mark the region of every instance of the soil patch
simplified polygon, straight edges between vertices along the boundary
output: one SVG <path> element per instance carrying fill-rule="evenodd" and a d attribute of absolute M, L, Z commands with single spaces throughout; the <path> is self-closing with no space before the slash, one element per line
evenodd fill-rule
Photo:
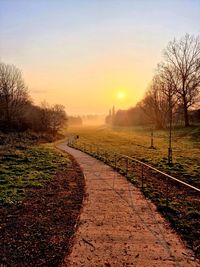
<path fill-rule="evenodd" d="M 77 223 L 84 195 L 84 177 L 80 168 L 74 159 L 70 157 L 72 162 L 71 166 L 67 167 L 65 171 L 61 171 L 56 174 L 54 179 L 41 188 L 33 188 L 28 191 L 27 198 L 23 201 L 17 204 L 0 208 L 0 237 L 1 235 L 0 265 L 11 266 L 58 266 L 62 263 L 64 256 L 70 252 L 72 237 L 75 231 L 75 227 Z"/>

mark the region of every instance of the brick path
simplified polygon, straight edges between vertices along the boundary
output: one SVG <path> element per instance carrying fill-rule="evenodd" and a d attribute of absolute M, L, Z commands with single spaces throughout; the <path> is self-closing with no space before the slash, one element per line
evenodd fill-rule
<path fill-rule="evenodd" d="M 155 206 L 148 200 L 144 198 L 140 191 L 126 180 L 126 178 L 116 172 L 111 168 L 103 163 L 84 153 L 74 149 L 70 148 L 65 144 L 61 144 L 57 146 L 74 156 L 80 165 L 85 175 L 86 183 L 86 196 L 80 218 L 80 223 L 74 239 L 74 244 L 70 256 L 65 258 L 65 262 L 62 267 L 73 267 L 77 266 L 88 267 L 102 266 L 109 267 L 109 266 L 116 267 L 128 266 L 141 267 L 170 267 L 175 266 L 179 267 L 200 266 L 193 259 L 191 251 L 187 250 L 177 234 L 172 231 L 168 224 L 156 210 Z"/>

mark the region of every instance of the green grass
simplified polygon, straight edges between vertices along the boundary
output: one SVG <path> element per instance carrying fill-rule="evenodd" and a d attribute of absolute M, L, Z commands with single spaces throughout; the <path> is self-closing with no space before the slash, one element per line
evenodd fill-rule
<path fill-rule="evenodd" d="M 76 143 L 80 147 L 83 143 L 96 145 L 110 152 L 115 152 L 127 155 L 148 163 L 162 170 L 170 172 L 170 173 L 180 175 L 186 182 L 191 183 L 197 186 L 200 186 L 200 135 L 198 134 L 200 131 L 200 127 L 191 127 L 187 129 L 180 128 L 174 129 L 172 137 L 173 159 L 173 166 L 169 167 L 167 163 L 168 139 L 168 131 L 154 131 L 154 143 L 155 149 L 150 149 L 150 128 L 135 127 L 133 128 L 122 128 L 118 127 L 114 128 L 102 127 L 94 127 L 72 127 L 68 129 L 68 134 L 78 134 L 80 138 Z"/>
<path fill-rule="evenodd" d="M 38 146 L 31 147 L 21 146 L 17 147 L 3 146 L 0 149 L 0 204 L 11 204 L 16 202 L 22 199 L 26 196 L 27 189 L 31 188 L 35 188 L 43 186 L 46 182 L 50 181 L 58 170 L 62 170 L 70 161 L 59 152 L 52 147 Z"/>

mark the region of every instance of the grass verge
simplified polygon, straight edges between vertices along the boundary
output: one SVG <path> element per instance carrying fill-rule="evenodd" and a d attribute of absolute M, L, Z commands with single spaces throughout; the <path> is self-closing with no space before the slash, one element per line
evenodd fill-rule
<path fill-rule="evenodd" d="M 52 179 L 56 172 L 63 169 L 70 161 L 59 152 L 55 149 L 51 148 L 47 148 L 43 146 L 27 146 L 1 146 L 0 151 L 0 204 L 3 205 L 8 204 L 12 204 L 23 199 L 26 195 L 27 189 L 32 188 L 37 188 L 42 187 L 44 183 L 48 182 Z"/>
<path fill-rule="evenodd" d="M 53 143 L 49 144 L 36 145 L 37 142 L 27 142 L 20 138 L 21 142 L 17 142 L 14 136 L 12 146 L 9 141 L 0 146 L 0 246 L 0 266 L 22 266 L 26 267 L 45 266 L 61 266 L 66 257 L 70 252 L 73 240 L 73 236 L 75 232 L 84 195 L 84 178 L 81 170 L 78 164 L 71 156 L 56 149 Z"/>

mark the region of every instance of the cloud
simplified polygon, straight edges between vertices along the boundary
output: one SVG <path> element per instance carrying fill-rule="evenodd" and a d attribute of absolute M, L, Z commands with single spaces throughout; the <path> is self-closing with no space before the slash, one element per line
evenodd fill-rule
<path fill-rule="evenodd" d="M 32 88 L 31 93 L 36 94 L 43 94 L 47 92 L 46 90 L 42 89 L 33 89 Z"/>

